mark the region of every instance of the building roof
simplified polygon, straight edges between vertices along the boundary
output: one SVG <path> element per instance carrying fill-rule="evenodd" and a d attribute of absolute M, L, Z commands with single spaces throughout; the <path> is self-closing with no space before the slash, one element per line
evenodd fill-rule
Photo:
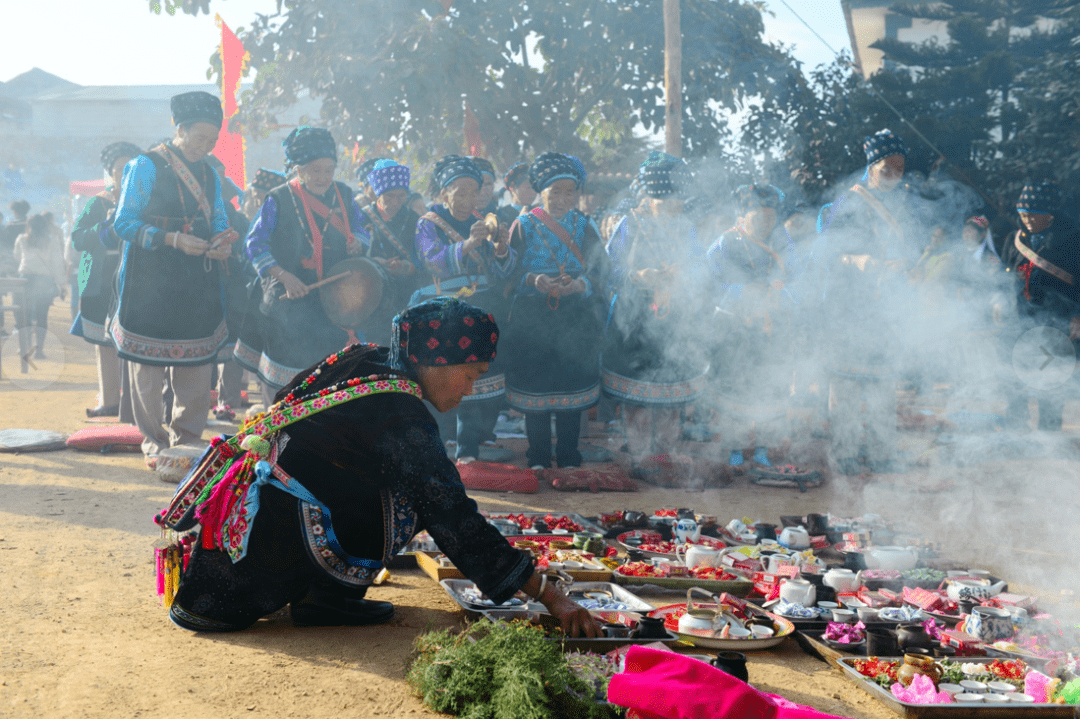
<path fill-rule="evenodd" d="M 95 86 L 78 86 L 40 95 L 34 99 L 42 102 L 57 101 L 72 102 L 87 101 L 166 101 L 175 95 L 192 91 L 203 91 L 216 95 L 220 94 L 218 86 L 211 83 L 186 85 L 117 85 Z"/>
<path fill-rule="evenodd" d="M 29 100 L 44 94 L 80 87 L 80 86 L 36 67 L 9 80 L 0 87 L 0 93 L 11 98 Z"/>

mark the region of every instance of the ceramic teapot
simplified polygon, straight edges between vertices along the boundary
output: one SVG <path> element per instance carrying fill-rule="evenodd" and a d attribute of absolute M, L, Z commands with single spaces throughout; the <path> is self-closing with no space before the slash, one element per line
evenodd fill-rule
<path fill-rule="evenodd" d="M 1011 639 L 1015 633 L 1011 614 L 1005 610 L 996 607 L 976 606 L 964 623 L 963 630 L 972 635 L 985 644 L 991 644 L 997 641 Z"/>
<path fill-rule="evenodd" d="M 707 632 L 712 635 L 714 628 L 718 612 L 714 609 L 698 608 L 694 606 L 692 596 L 694 592 L 698 592 L 715 601 L 717 600 L 713 595 L 697 587 L 691 587 L 687 592 L 686 612 L 679 618 L 678 629 L 679 633 L 698 633 Z"/>
<path fill-rule="evenodd" d="M 696 567 L 717 567 L 719 563 L 721 554 L 720 550 L 714 547 L 706 545 L 681 545 L 676 548 L 676 554 L 677 558 L 685 563 L 686 567 L 692 569 Z"/>
<path fill-rule="evenodd" d="M 800 550 L 809 548 L 811 543 L 808 531 L 802 526 L 793 526 L 784 528 L 779 538 L 779 542 L 783 545 L 790 548 Z"/>
<path fill-rule="evenodd" d="M 798 560 L 796 556 L 782 553 L 768 555 L 766 563 L 767 572 L 774 574 L 778 574 L 781 567 L 791 565 L 798 566 Z"/>
<path fill-rule="evenodd" d="M 855 572 L 851 570 L 837 567 L 828 570 L 823 577 L 823 583 L 837 592 L 850 592 L 856 590 L 859 586 L 859 581 Z"/>
<path fill-rule="evenodd" d="M 701 528 L 693 518 L 683 518 L 676 521 L 673 528 L 673 532 L 678 542 L 683 543 L 700 541 L 701 532 Z"/>
<path fill-rule="evenodd" d="M 868 549 L 864 555 L 869 558 L 868 565 L 873 564 L 872 568 L 904 571 L 915 568 L 918 561 L 918 554 L 915 547 L 881 546 Z"/>
<path fill-rule="evenodd" d="M 1001 581 L 991 585 L 987 580 L 971 579 L 953 579 L 949 580 L 947 593 L 950 599 L 958 603 L 962 601 L 981 601 L 997 595 L 1006 588 L 1005 582 Z"/>
<path fill-rule="evenodd" d="M 804 579 L 786 579 L 780 583 L 780 597 L 785 601 L 807 607 L 813 606 L 816 600 L 816 587 L 810 582 Z"/>

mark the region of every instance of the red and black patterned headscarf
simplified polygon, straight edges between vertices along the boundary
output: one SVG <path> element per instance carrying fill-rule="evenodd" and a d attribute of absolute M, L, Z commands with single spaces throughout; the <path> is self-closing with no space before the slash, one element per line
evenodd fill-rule
<path fill-rule="evenodd" d="M 434 366 L 489 362 L 495 358 L 499 331 L 493 315 L 456 298 L 440 297 L 409 308 L 394 318 L 390 362 L 394 368 L 407 369 L 411 366 Z"/>

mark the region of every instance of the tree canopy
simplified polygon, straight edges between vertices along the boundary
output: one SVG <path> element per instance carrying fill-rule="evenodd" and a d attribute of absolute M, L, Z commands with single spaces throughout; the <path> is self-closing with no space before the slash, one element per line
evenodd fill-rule
<path fill-rule="evenodd" d="M 243 96 L 241 120 L 250 128 L 274 125 L 275 115 L 306 89 L 322 100 L 322 121 L 344 142 L 379 151 L 407 152 L 420 163 L 442 153 L 463 151 L 462 129 L 468 107 L 475 115 L 488 156 L 506 165 L 550 148 L 610 164 L 616 157 L 615 149 L 638 134 L 662 128 L 664 119 L 664 46 L 662 2 L 656 0 L 456 0 L 449 10 L 431 0 L 281 0 L 278 16 L 260 16 L 250 27 L 237 29 L 258 74 L 253 88 Z M 799 72 L 785 51 L 762 40 L 764 29 L 759 5 L 731 0 L 682 0 L 684 153 L 688 156 L 714 154 L 729 133 L 724 112 L 734 110 L 750 96 L 768 96 Z M 157 0 L 159 10 L 207 11 L 205 0 Z"/>

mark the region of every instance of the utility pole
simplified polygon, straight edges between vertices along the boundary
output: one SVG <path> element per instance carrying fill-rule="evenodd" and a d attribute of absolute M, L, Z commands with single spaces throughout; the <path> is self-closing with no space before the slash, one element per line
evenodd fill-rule
<path fill-rule="evenodd" d="M 681 45 L 680 0 L 663 0 L 663 10 L 665 37 L 665 152 L 678 158 L 682 156 L 681 111 L 682 78 L 681 73 Z"/>

